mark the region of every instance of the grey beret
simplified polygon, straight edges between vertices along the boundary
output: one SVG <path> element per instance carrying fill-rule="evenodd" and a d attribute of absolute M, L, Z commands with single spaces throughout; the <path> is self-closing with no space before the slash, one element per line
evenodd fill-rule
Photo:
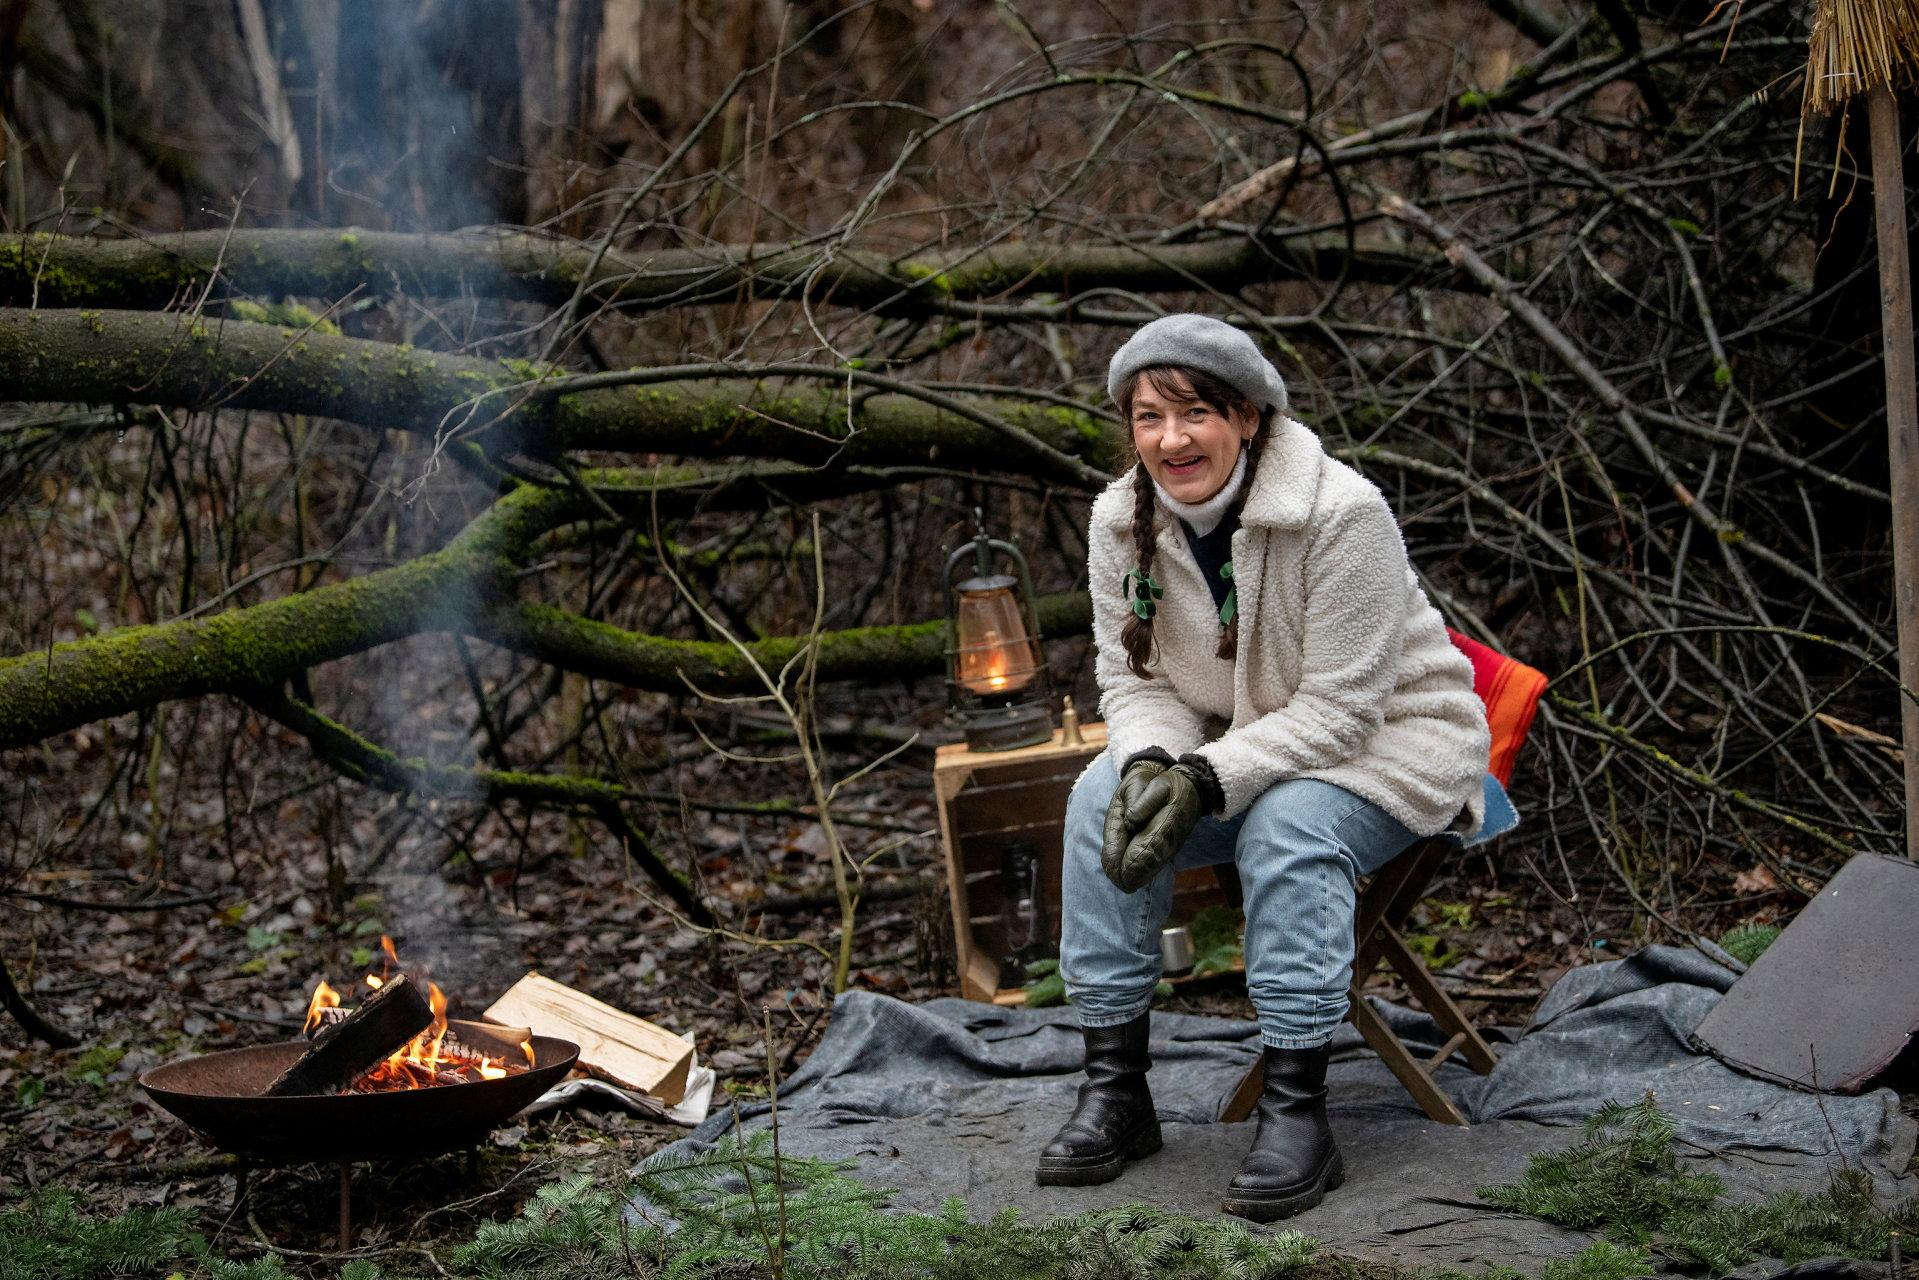
<path fill-rule="evenodd" d="M 1116 400 L 1122 384 L 1141 369 L 1157 365 L 1183 365 L 1209 373 L 1237 389 L 1257 406 L 1270 406 L 1283 414 L 1288 404 L 1286 387 L 1279 373 L 1244 332 L 1214 317 L 1193 312 L 1163 316 L 1142 326 L 1115 353 L 1109 365 L 1107 381 L 1109 396 Z"/>

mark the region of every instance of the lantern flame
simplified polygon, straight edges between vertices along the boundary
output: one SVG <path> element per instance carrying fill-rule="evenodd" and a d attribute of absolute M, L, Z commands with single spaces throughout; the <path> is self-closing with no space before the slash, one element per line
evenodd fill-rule
<path fill-rule="evenodd" d="M 972 592 L 961 588 L 954 621 L 956 641 L 954 675 L 960 685 L 977 695 L 1015 694 L 1030 685 L 1039 666 L 1039 655 L 1012 590 L 1001 588 Z"/>

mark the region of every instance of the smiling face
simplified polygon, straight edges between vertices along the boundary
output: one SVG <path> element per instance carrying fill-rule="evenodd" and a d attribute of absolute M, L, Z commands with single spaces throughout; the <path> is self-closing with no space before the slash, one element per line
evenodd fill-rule
<path fill-rule="evenodd" d="M 1143 370 L 1133 379 L 1129 410 L 1132 439 L 1143 467 L 1173 498 L 1186 503 L 1201 503 L 1217 494 L 1231 477 L 1240 451 L 1258 428 L 1258 417 L 1249 403 L 1215 403 L 1229 398 L 1215 393 L 1210 400 L 1195 389 L 1192 379 L 1179 370 L 1158 368 Z"/>

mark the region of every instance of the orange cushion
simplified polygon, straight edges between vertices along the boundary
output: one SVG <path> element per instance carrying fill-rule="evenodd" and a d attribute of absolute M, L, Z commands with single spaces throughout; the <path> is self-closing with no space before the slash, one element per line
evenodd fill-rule
<path fill-rule="evenodd" d="M 1519 749 L 1523 745 L 1548 679 L 1543 673 L 1449 628 L 1449 639 L 1472 661 L 1475 691 L 1484 703 L 1492 740 L 1488 770 L 1505 786 L 1509 783 Z"/>

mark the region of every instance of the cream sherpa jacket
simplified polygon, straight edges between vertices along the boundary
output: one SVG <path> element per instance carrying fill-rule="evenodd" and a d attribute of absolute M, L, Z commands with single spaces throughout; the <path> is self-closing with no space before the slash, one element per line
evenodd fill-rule
<path fill-rule="evenodd" d="M 1196 751 L 1212 765 L 1225 795 L 1224 816 L 1236 816 L 1276 782 L 1300 776 L 1328 781 L 1378 805 L 1419 835 L 1479 826 L 1490 743 L 1483 705 L 1473 691 L 1470 661 L 1449 642 L 1440 616 L 1413 575 L 1396 519 L 1376 486 L 1326 453 L 1310 428 L 1279 414 L 1245 501 L 1232 545 L 1240 624 L 1238 661 L 1216 657 L 1221 623 L 1176 519 L 1157 505 L 1155 578 L 1165 590 L 1154 619 L 1153 680 L 1131 674 L 1119 636 L 1129 612 L 1122 577 L 1137 563 L 1131 532 L 1135 495 L 1130 471 L 1095 500 L 1089 530 L 1089 568 L 1101 703 L 1115 765 L 1155 745 L 1175 755 Z"/>

